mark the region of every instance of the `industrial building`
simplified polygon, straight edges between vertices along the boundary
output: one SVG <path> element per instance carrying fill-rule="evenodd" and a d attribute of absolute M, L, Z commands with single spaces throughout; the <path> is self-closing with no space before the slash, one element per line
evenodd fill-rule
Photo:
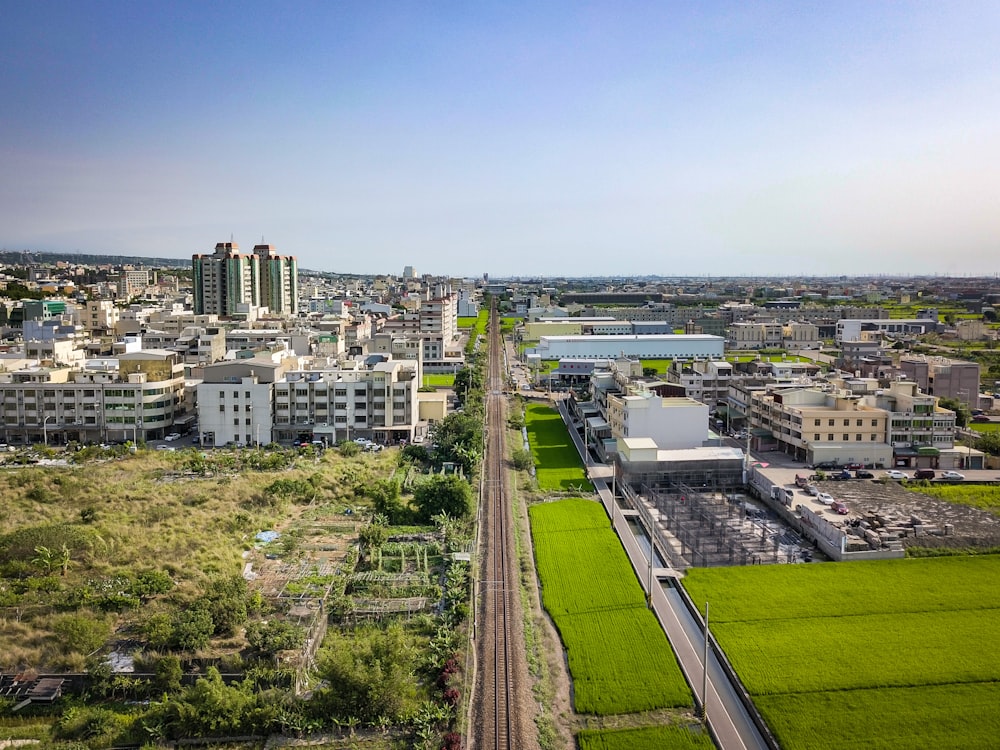
<path fill-rule="evenodd" d="M 526 356 L 546 360 L 557 360 L 569 358 L 584 359 L 612 359 L 622 357 L 645 359 L 723 359 L 725 339 L 719 336 L 674 334 L 670 335 L 586 335 L 542 336 L 537 347 L 526 349 Z"/>

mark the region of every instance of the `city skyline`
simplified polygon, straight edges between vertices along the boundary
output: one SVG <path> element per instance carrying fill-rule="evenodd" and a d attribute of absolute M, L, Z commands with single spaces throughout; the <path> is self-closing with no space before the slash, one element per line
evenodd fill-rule
<path fill-rule="evenodd" d="M 44 2 L 9 5 L 0 35 L 0 92 L 7 109 L 0 131 L 0 248 L 189 258 L 232 236 L 248 247 L 261 238 L 309 269 L 350 273 L 396 272 L 411 264 L 420 273 L 502 276 L 991 275 L 997 272 L 1000 101 L 993 41 L 1000 31 L 1000 8 L 984 3 L 879 5 L 863 3 L 807 8 L 792 4 L 709 3 L 478 4 L 470 10 L 444 6 L 223 3 L 218 5 Z"/>

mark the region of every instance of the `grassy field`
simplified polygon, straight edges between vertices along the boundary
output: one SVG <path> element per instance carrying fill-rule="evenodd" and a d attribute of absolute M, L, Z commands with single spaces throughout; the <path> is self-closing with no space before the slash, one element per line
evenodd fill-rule
<path fill-rule="evenodd" d="M 477 317 L 467 316 L 461 316 L 457 318 L 457 327 L 460 329 L 469 329 L 474 327 L 477 321 Z"/>
<path fill-rule="evenodd" d="M 455 373 L 429 373 L 423 375 L 423 384 L 427 386 L 452 387 L 454 385 L 455 377 Z"/>
<path fill-rule="evenodd" d="M 692 728 L 685 726 L 670 725 L 662 726 L 625 729 L 582 730 L 577 736 L 580 750 L 649 750 L 653 748 L 660 750 L 714 750 L 715 746 L 710 736 L 698 725 Z"/>
<path fill-rule="evenodd" d="M 652 368 L 656 370 L 658 374 L 665 375 L 667 372 L 672 362 L 672 359 L 642 359 L 641 362 L 643 369 Z"/>
<path fill-rule="evenodd" d="M 990 485 L 967 485 L 963 484 L 945 485 L 928 484 L 928 486 L 912 486 L 905 482 L 904 487 L 909 490 L 929 495 L 949 502 L 978 508 L 996 515 L 1000 515 L 1000 486 Z"/>
<path fill-rule="evenodd" d="M 1000 423 L 979 423 L 970 421 L 968 424 L 969 428 L 977 432 L 986 433 L 1000 431 Z"/>
<path fill-rule="evenodd" d="M 671 649 L 654 615 L 646 607 L 644 594 L 601 505 L 589 500 L 571 499 L 531 506 L 530 513 L 538 573 L 542 584 L 544 605 L 555 621 L 567 652 L 577 712 L 604 715 L 629 713 L 667 707 L 691 706 L 693 700 Z"/>
<path fill-rule="evenodd" d="M 396 460 L 394 451 L 347 458 L 329 450 L 318 462 L 311 450 L 302 452 L 215 451 L 206 453 L 189 449 L 172 452 L 149 451 L 62 468 L 36 467 L 5 469 L 0 476 L 0 493 L 4 500 L 4 520 L 0 535 L 0 635 L 0 668 L 13 669 L 20 663 L 56 670 L 80 671 L 97 638 L 109 635 L 112 628 L 130 628 L 198 595 L 211 578 L 238 575 L 245 561 L 241 555 L 254 546 L 254 534 L 265 529 L 285 530 L 299 518 L 314 512 L 342 531 L 346 541 L 356 536 L 353 517 L 341 513 L 356 503 L 354 488 L 391 473 Z M 138 573 L 165 573 L 174 584 L 169 599 L 152 599 L 137 609 L 119 594 Z M 301 548 L 311 539 L 287 533 L 277 544 L 288 556 L 307 557 Z M 248 468 L 255 459 L 289 459 L 265 471 Z M 59 638 L 60 631 L 87 626 L 88 638 Z M 20 613 L 16 619 L 2 619 L 18 609 Z"/>
<path fill-rule="evenodd" d="M 710 601 L 714 633 L 785 750 L 820 748 L 988 748 L 1000 734 L 1000 715 L 984 708 L 997 703 L 1000 678 L 1000 653 L 990 645 L 1000 640 L 1000 556 L 978 556 L 752 568 L 692 569 L 683 583 L 699 607 Z"/>
<path fill-rule="evenodd" d="M 525 419 L 539 488 L 543 490 L 570 491 L 593 491 L 593 487 L 587 478 L 582 461 L 567 432 L 567 429 L 557 410 L 544 405 L 531 403 L 526 406 Z"/>

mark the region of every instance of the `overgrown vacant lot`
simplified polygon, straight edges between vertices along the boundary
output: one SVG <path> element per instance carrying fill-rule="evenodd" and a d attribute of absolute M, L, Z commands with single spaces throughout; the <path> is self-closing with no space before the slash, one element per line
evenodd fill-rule
<path fill-rule="evenodd" d="M 254 546 L 256 533 L 265 529 L 287 529 L 305 510 L 327 505 L 337 515 L 356 500 L 354 490 L 393 472 L 395 452 L 347 457 L 330 450 L 321 458 L 305 452 L 184 452 L 141 451 L 137 454 L 65 468 L 33 467 L 4 469 L 0 476 L 0 493 L 4 500 L 4 522 L 0 534 L 0 669 L 83 670 L 86 655 L 115 637 L 137 638 L 157 616 L 162 617 L 202 595 L 212 581 L 237 580 L 244 563 L 242 554 Z M 290 533 L 277 543 L 285 558 L 297 557 L 290 545 L 309 541 Z M 355 537 L 353 524 L 341 525 L 344 550 Z M 214 645 L 238 650 L 242 644 L 233 642 Z"/>
<path fill-rule="evenodd" d="M 530 515 L 538 573 L 541 580 L 544 604 L 556 623 L 566 649 L 574 685 L 576 709 L 580 712 L 605 715 L 638 712 L 656 708 L 689 706 L 694 702 L 667 640 L 654 615 L 646 607 L 644 594 L 601 505 L 589 500 L 571 499 L 531 506 Z"/>
<path fill-rule="evenodd" d="M 994 748 L 1000 727 L 997 711 L 1000 653 L 993 645 L 1000 639 L 1000 556 L 978 556 L 752 568 L 692 569 L 683 582 L 698 606 L 710 601 L 712 629 L 783 748 Z"/>
<path fill-rule="evenodd" d="M 581 459 L 571 440 L 566 427 L 558 412 L 550 407 L 541 404 L 529 403 L 525 410 L 525 420 L 534 461 L 539 488 L 543 490 L 571 491 L 594 490 L 587 478 Z"/>
<path fill-rule="evenodd" d="M 1000 516 L 1000 486 L 990 485 L 970 485 L 958 484 L 952 485 L 921 483 L 921 485 L 913 484 L 913 486 L 907 484 L 906 489 L 928 495 L 949 502 L 977 508 L 991 513 Z"/>

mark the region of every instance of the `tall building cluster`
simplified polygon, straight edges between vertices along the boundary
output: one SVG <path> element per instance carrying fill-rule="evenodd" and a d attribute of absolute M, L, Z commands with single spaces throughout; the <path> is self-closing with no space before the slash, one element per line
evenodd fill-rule
<path fill-rule="evenodd" d="M 273 245 L 265 244 L 255 245 L 251 254 L 240 253 L 238 244 L 231 242 L 216 243 L 214 254 L 197 254 L 193 256 L 194 310 L 196 314 L 214 314 L 223 317 L 231 316 L 251 306 L 268 308 L 272 313 L 296 314 L 298 305 L 298 273 L 296 257 L 278 255 Z"/>

